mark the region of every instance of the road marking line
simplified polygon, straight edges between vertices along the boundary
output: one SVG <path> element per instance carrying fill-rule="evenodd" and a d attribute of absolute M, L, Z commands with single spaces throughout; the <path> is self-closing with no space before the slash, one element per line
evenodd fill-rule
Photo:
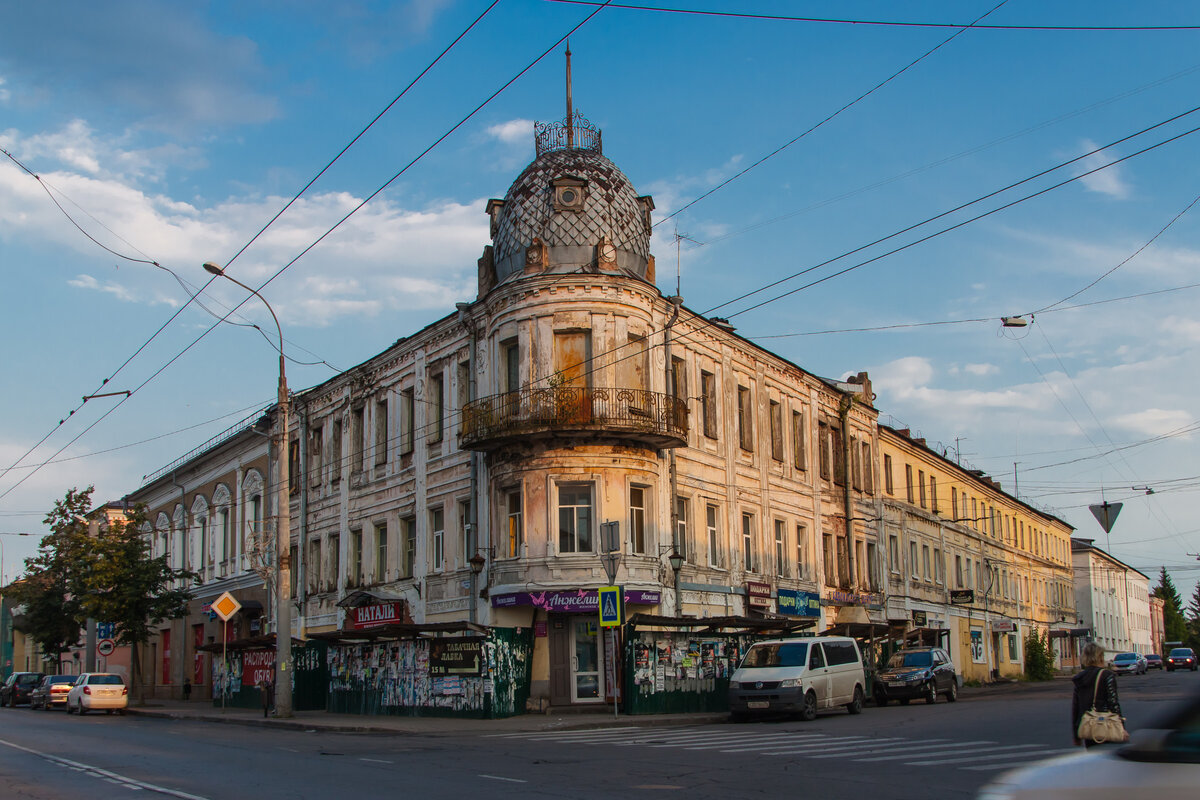
<path fill-rule="evenodd" d="M 515 733 L 489 734 L 482 738 L 529 738 L 547 735 L 543 732 L 529 733 L 531 732 L 519 732 Z M 577 735 L 589 735 L 597 733 L 592 729 L 581 731 L 563 731 L 551 734 L 557 738 L 566 737 L 573 737 Z M 603 729 L 607 732 L 616 731 L 645 730 L 637 726 L 627 726 L 618 728 L 609 728 Z"/>
<path fill-rule="evenodd" d="M 1016 765 L 1024 765 L 1029 763 L 1026 759 L 1019 761 L 1005 762 L 994 764 L 958 767 L 960 769 L 974 771 L 991 771 L 1009 768 Z M 1047 751 L 1047 755 L 1054 754 L 1077 753 L 1079 748 L 1071 748 L 1071 749 Z M 1022 754 L 1013 754 L 1016 755 L 1024 755 Z"/>
<path fill-rule="evenodd" d="M 995 751 L 1005 750 L 1009 751 L 1044 747 L 1044 745 L 1012 745 L 1012 746 L 989 748 L 987 752 L 965 758 L 940 759 L 939 760 L 904 762 L 908 765 L 926 766 L 931 765 L 944 765 L 1002 759 L 1010 759 L 1018 755 L 1025 755 L 1025 753 L 1017 753 L 1011 752 L 999 753 Z M 1043 754 L 1039 751 L 1038 756 Z"/>
<path fill-rule="evenodd" d="M 524 780 L 492 775 L 481 774 L 477 776 L 482 778 L 515 783 L 527 783 L 528 781 Z"/>
<path fill-rule="evenodd" d="M 850 736 L 848 737 L 831 737 L 797 747 L 792 747 L 787 749 L 764 751 L 764 755 L 785 755 L 799 753 L 823 747 L 833 747 L 854 744 L 864 744 L 870 741 L 874 741 L 873 737 L 861 736 Z"/>
<path fill-rule="evenodd" d="M 31 749 L 12 742 L 0 739 L 0 744 L 30 754 L 75 771 L 85 773 L 110 782 L 118 783 L 132 789 L 142 789 L 179 798 L 183 800 L 210 800 L 208 798 L 127 777 L 101 768 Z"/>
<path fill-rule="evenodd" d="M 361 761 L 373 763 L 392 764 L 395 762 L 389 760 L 377 759 L 364 757 L 360 757 L 359 760 Z"/>
<path fill-rule="evenodd" d="M 977 740 L 979 741 L 955 742 L 933 746 L 937 748 L 947 748 L 953 750 L 970 747 L 977 748 L 981 746 L 998 746 L 997 742 L 986 740 Z M 854 759 L 855 761 L 867 763 L 886 761 L 902 760 L 911 757 L 910 753 L 885 756 Z"/>

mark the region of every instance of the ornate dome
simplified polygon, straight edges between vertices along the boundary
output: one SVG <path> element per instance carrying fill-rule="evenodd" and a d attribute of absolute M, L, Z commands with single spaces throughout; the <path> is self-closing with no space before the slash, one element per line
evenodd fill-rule
<path fill-rule="evenodd" d="M 599 132 L 576 115 L 563 146 L 565 123 L 537 127 L 538 154 L 514 182 L 502 201 L 494 200 L 489 203 L 495 277 L 501 283 L 515 274 L 527 273 L 587 271 L 630 274 L 653 280 L 648 273 L 652 201 L 649 196 L 639 197 L 627 177 L 600 152 Z M 585 142 L 584 146 L 574 146 L 575 141 Z"/>

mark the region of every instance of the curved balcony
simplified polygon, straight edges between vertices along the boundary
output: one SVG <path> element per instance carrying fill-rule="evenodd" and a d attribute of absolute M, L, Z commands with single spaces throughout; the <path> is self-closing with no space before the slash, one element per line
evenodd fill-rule
<path fill-rule="evenodd" d="M 533 388 L 482 398 L 466 405 L 463 410 L 459 444 L 463 449 L 489 450 L 522 438 L 586 437 L 637 442 L 659 448 L 686 447 L 688 426 L 686 401 L 660 393 L 640 389 L 608 388 L 548 387 Z"/>

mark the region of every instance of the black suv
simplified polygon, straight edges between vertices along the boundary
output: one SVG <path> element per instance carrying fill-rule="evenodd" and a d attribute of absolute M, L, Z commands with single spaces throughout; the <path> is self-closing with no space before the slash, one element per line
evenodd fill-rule
<path fill-rule="evenodd" d="M 902 704 L 907 704 L 911 699 L 922 698 L 931 704 L 936 702 L 938 695 L 944 695 L 949 702 L 957 701 L 958 678 L 955 668 L 948 654 L 943 649 L 934 647 L 904 648 L 892 654 L 885 669 L 881 670 L 876 677 L 873 692 L 877 705 L 884 706 L 891 700 L 897 700 Z"/>
<path fill-rule="evenodd" d="M 40 683 L 45 673 L 31 672 L 14 672 L 8 678 L 0 689 L 0 706 L 14 707 L 19 704 L 28 704 L 30 700 L 30 693 Z"/>

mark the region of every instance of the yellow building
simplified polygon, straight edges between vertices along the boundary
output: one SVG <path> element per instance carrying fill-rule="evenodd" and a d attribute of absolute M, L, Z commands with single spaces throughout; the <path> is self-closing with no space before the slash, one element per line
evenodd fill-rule
<path fill-rule="evenodd" d="M 1001 489 L 999 483 L 978 471 L 967 469 L 939 454 L 908 432 L 879 424 L 879 446 L 882 489 L 880 513 L 886 561 L 885 606 L 890 623 L 910 636 L 943 641 L 967 681 L 1020 675 L 1024 668 L 1024 638 L 1033 630 L 1045 635 L 1055 625 L 1076 623 L 1070 538 L 1073 528 L 1060 519 L 1032 507 Z"/>

